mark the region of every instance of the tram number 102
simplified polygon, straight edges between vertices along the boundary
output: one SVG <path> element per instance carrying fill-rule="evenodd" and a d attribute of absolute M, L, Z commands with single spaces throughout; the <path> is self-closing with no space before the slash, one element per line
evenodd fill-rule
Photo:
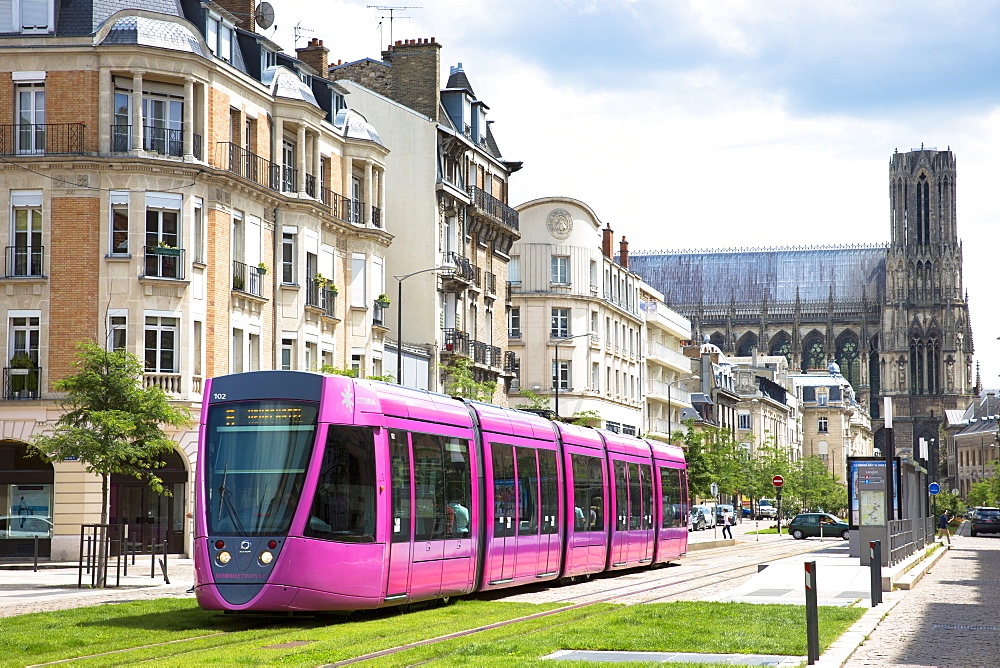
<path fill-rule="evenodd" d="M 227 397 L 226 393 L 213 393 L 213 400 L 225 400 Z"/>

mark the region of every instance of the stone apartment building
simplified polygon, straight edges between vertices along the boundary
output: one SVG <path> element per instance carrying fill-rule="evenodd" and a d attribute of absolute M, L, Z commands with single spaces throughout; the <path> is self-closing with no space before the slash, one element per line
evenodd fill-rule
<path fill-rule="evenodd" d="M 956 489 L 965 498 L 974 484 L 993 476 L 996 461 L 1000 456 L 1000 406 L 996 390 L 985 390 L 964 410 L 947 411 L 947 421 L 942 432 L 947 438 L 947 467 L 941 483 L 949 490 Z"/>
<path fill-rule="evenodd" d="M 381 54 L 381 60 L 366 59 L 329 66 L 329 77 L 348 93 L 349 106 L 362 112 L 377 128 L 390 153 L 386 161 L 392 185 L 387 191 L 386 212 L 394 220 L 405 221 L 385 255 L 392 278 L 391 296 L 398 301 L 388 314 L 389 342 L 386 348 L 390 374 L 401 375 L 402 384 L 444 392 L 449 368 L 462 358 L 468 359 L 477 380 L 497 383 L 492 402 L 505 405 L 514 360 L 507 341 L 507 310 L 510 305 L 509 268 L 511 247 L 520 237 L 519 213 L 507 203 L 510 176 L 522 167 L 520 162 L 505 160 L 494 137 L 487 105 L 477 96 L 461 64 L 452 67 L 445 87 L 441 86 L 441 45 L 434 37 L 397 41 Z M 326 67 L 325 60 L 315 66 L 321 70 Z M 449 265 L 451 270 L 434 270 Z"/>
<path fill-rule="evenodd" d="M 134 353 L 146 363 L 145 383 L 163 388 L 175 402 L 198 411 L 205 377 L 254 369 L 315 369 L 322 363 L 374 375 L 384 373 L 385 312 L 374 300 L 384 289 L 385 253 L 402 222 L 386 214 L 388 148 L 364 116 L 347 107 L 344 90 L 255 31 L 252 1 L 193 2 L 149 0 L 138 9 L 128 2 L 78 3 L 25 1 L 19 14 L 0 14 L 4 58 L 0 67 L 0 215 L 10 220 L 0 291 L 0 341 L 6 354 L 0 415 L 0 514 L 6 514 L 23 488 L 36 515 L 50 518 L 55 528 L 42 541 L 43 554 L 59 559 L 75 555 L 81 523 L 99 521 L 100 483 L 77 462 L 43 463 L 25 455 L 24 443 L 53 424 L 60 410 L 53 384 L 71 372 L 76 342 L 89 339 Z M 174 496 L 153 496 L 139 481 L 115 476 L 111 479 L 113 521 L 129 520 L 133 542 L 166 541 L 173 553 L 187 550 L 196 430 L 175 434 L 176 446 L 161 474 Z M 0 554 L 23 554 L 31 542 L 6 533 L 0 537 Z"/>

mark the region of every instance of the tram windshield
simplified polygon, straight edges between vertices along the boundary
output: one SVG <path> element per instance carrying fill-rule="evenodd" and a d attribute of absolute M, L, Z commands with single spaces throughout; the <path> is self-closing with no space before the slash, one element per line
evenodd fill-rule
<path fill-rule="evenodd" d="M 262 535 L 286 535 L 301 494 L 317 426 L 318 406 L 315 402 L 272 400 L 220 404 L 209 408 L 206 431 L 206 508 L 209 534 Z"/>

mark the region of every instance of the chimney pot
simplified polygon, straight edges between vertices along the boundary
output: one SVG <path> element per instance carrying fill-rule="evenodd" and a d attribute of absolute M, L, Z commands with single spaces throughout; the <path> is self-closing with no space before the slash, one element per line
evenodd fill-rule
<path fill-rule="evenodd" d="M 612 258 L 613 231 L 608 223 L 602 231 L 603 232 L 602 243 L 602 254 L 607 258 Z"/>

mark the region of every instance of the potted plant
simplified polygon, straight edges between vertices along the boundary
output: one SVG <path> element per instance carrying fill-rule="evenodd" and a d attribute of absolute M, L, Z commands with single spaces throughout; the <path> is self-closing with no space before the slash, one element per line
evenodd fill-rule
<path fill-rule="evenodd" d="M 20 396 L 26 392 L 36 392 L 38 388 L 38 374 L 36 365 L 26 352 L 20 351 L 13 356 L 10 361 L 10 391 L 15 396 Z"/>
<path fill-rule="evenodd" d="M 262 262 L 260 262 L 257 266 L 258 273 L 261 275 L 266 275 L 268 271 L 268 267 Z"/>
<path fill-rule="evenodd" d="M 314 277 L 314 281 L 316 285 L 320 288 L 324 288 L 332 282 L 328 278 L 323 277 L 321 273 L 316 273 Z"/>
<path fill-rule="evenodd" d="M 390 305 L 391 301 L 385 293 L 381 293 L 375 300 L 377 306 L 381 308 L 386 308 Z"/>
<path fill-rule="evenodd" d="M 233 289 L 240 291 L 244 291 L 245 287 L 245 279 L 241 273 L 234 273 L 233 278 Z"/>

